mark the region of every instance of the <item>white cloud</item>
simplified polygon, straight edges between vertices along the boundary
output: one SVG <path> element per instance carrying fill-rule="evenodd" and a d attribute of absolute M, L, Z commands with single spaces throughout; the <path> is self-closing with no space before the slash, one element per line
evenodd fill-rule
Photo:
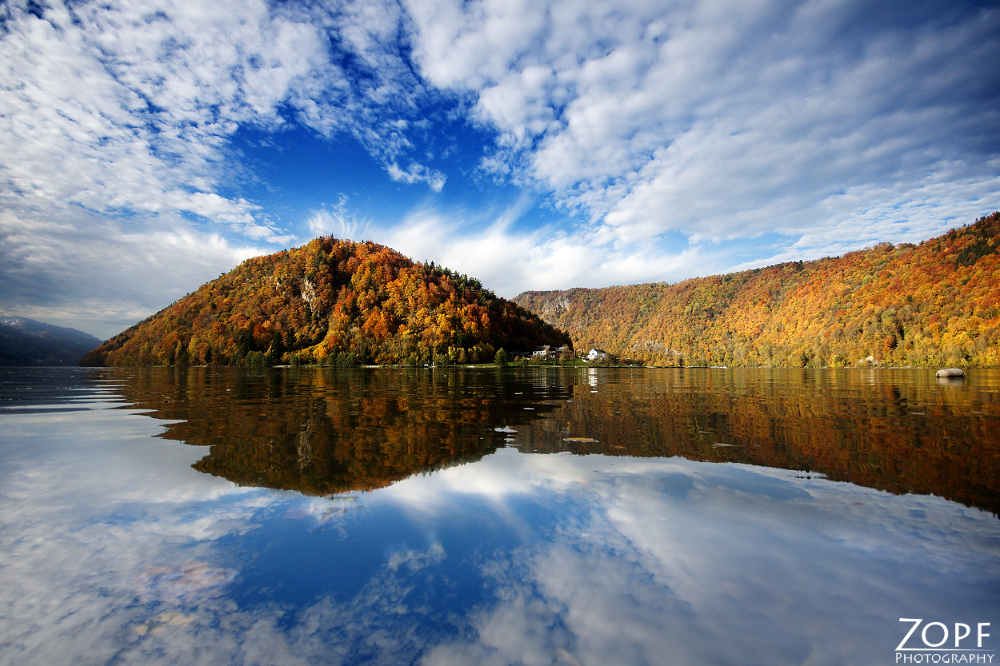
<path fill-rule="evenodd" d="M 494 174 L 515 168 L 569 209 L 586 212 L 622 241 L 631 242 L 677 230 L 697 240 L 743 238 L 776 231 L 794 239 L 815 229 L 851 224 L 858 234 L 873 217 L 896 239 L 926 230 L 888 202 L 919 201 L 939 232 L 956 218 L 965 222 L 1000 206 L 996 172 L 1000 43 L 991 37 L 1000 26 L 998 10 L 933 4 L 897 15 L 888 9 L 873 15 L 853 3 L 630 2 L 472 2 L 440 0 L 407 4 L 417 26 L 415 57 L 430 82 L 473 95 L 478 118 L 501 131 L 500 150 L 483 163 Z M 972 189 L 974 205 L 964 195 Z"/>
<path fill-rule="evenodd" d="M 348 197 L 342 194 L 338 200 L 338 203 L 329 210 L 325 208 L 313 212 L 306 222 L 306 226 L 314 236 L 329 235 L 339 238 L 360 241 L 371 223 L 367 220 L 360 218 L 348 211 Z"/>
<path fill-rule="evenodd" d="M 7 4 L 0 42 L 0 182 L 4 251 L 0 276 L 5 281 L 0 310 L 80 327 L 108 336 L 169 303 L 171 298 L 228 269 L 249 253 L 263 253 L 259 243 L 287 245 L 296 238 L 256 203 L 227 193 L 243 177 L 242 166 L 231 162 L 230 139 L 239 127 L 280 130 L 292 116 L 329 138 L 340 132 L 355 135 L 396 178 L 440 191 L 446 179 L 442 173 L 415 163 L 399 176 L 396 163 L 411 146 L 396 111 L 410 108 L 419 85 L 399 56 L 400 9 L 348 2 L 334 9 L 292 5 L 273 7 L 264 1 L 201 3 L 165 1 L 147 2 L 48 4 L 34 10 L 25 1 Z M 354 58 L 350 78 L 334 59 L 347 52 Z M 55 252 L 66 262 L 58 272 L 51 260 Z"/>
<path fill-rule="evenodd" d="M 246 202 L 226 200 L 214 191 L 222 175 L 219 149 L 240 122 L 277 123 L 276 106 L 286 97 L 289 80 L 309 73 L 312 61 L 324 55 L 315 30 L 281 21 L 270 21 L 264 4 L 240 4 L 241 12 L 222 5 L 165 4 L 161 7 L 120 2 L 113 8 L 91 4 L 47 7 L 43 20 L 20 12 L 6 24 L 9 32 L 0 43 L 0 65 L 9 84 L 0 103 L 0 114 L 6 126 L 0 141 L 5 188 L 40 206 L 70 202 L 98 212 L 118 210 L 149 211 L 188 210 L 216 221 L 241 226 L 254 218 Z"/>
<path fill-rule="evenodd" d="M 446 178 L 444 174 L 416 163 L 411 163 L 405 172 L 395 162 L 388 165 L 387 170 L 392 180 L 412 184 L 419 182 L 427 182 L 431 189 L 436 192 L 441 192 L 446 181 Z"/>
<path fill-rule="evenodd" d="M 110 6 L 88 3 L 47 6 L 41 19 L 15 5 L 0 41 L 0 69 L 5 85 L 0 100 L 0 219 L 5 247 L 0 273 L 5 285 L 1 308 L 110 335 L 158 309 L 197 285 L 191 278 L 211 279 L 261 248 L 224 239 L 232 235 L 259 242 L 284 243 L 293 238 L 261 214 L 259 205 L 219 193 L 219 185 L 233 173 L 223 162 L 222 148 L 239 123 L 282 124 L 276 108 L 287 98 L 289 86 L 326 60 L 321 35 L 308 24 L 271 18 L 265 4 L 123 3 Z M 184 213 L 206 220 L 208 227 L 182 219 Z"/>
<path fill-rule="evenodd" d="M 7 207 L 0 206 L 0 237 L 5 245 L 0 257 L 0 282 L 5 286 L 0 295 L 0 313 L 26 316 L 56 324 L 76 327 L 106 339 L 193 290 L 199 284 L 215 278 L 249 257 L 263 253 L 263 248 L 247 243 L 233 243 L 210 229 L 201 228 L 166 212 L 159 218 L 163 223 L 156 227 L 130 218 L 110 219 L 73 206 L 50 206 L 44 219 L 6 199 Z"/>
<path fill-rule="evenodd" d="M 921 239 L 1000 208 L 1000 68 L 1000 10 L 935 0 L 916 7 L 871 7 L 862 3 L 604 0 L 583 3 L 565 0 L 279 3 L 228 0 L 207 4 L 174 0 L 37 4 L 16 0 L 5 5 L 0 47 L 0 204 L 5 210 L 4 251 L 31 266 L 52 222 L 96 247 L 119 235 L 146 237 L 202 235 L 230 244 L 220 255 L 213 247 L 196 260 L 223 270 L 222 255 L 238 255 L 246 245 L 294 243 L 297 235 L 277 216 L 288 207 L 249 199 L 240 186 L 258 177 L 230 142 L 241 128 L 276 133 L 295 122 L 327 138 L 352 136 L 375 158 L 391 181 L 428 187 L 432 197 L 472 176 L 440 156 L 456 151 L 483 172 L 543 197 L 565 221 L 546 229 L 526 230 L 487 211 L 414 211 L 395 232 L 382 220 L 386 240 L 407 243 L 397 249 L 469 272 L 507 296 L 520 290 L 678 279 L 776 260 L 834 254 L 877 242 Z M 78 288 L 65 280 L 50 282 L 44 305 L 20 295 L 0 301 L 4 310 L 69 323 L 73 304 L 52 295 Z M 368 224 L 322 208 L 304 222 L 312 233 L 358 234 Z M 776 235 L 760 256 L 733 259 L 714 243 Z M 153 310 L 132 300 L 118 308 L 147 315 Z"/>
<path fill-rule="evenodd" d="M 568 230 L 552 227 L 520 230 L 515 224 L 532 200 L 523 196 L 520 201 L 507 210 L 494 213 L 448 213 L 427 207 L 411 212 L 398 226 L 374 230 L 373 238 L 419 261 L 431 261 L 477 278 L 486 286 L 501 296 L 512 297 L 525 290 L 565 289 L 572 287 L 591 287 L 685 278 L 698 271 L 720 272 L 725 266 L 723 254 L 696 247 L 672 252 L 649 243 L 618 243 L 602 231 Z"/>

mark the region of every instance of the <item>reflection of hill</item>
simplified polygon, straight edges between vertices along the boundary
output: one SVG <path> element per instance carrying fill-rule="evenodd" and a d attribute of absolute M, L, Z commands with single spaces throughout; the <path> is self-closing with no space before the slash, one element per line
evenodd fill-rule
<path fill-rule="evenodd" d="M 523 451 L 566 451 L 635 456 L 678 456 L 701 461 L 744 463 L 783 469 L 818 472 L 832 479 L 896 493 L 934 494 L 995 513 L 1000 512 L 1000 397 L 997 373 L 981 373 L 982 380 L 953 385 L 937 384 L 931 371 L 781 371 L 649 370 L 637 373 L 630 382 L 575 385 L 572 402 L 552 413 L 551 421 L 519 430 L 518 441 Z M 981 385 L 989 378 L 994 379 L 989 391 Z"/>
<path fill-rule="evenodd" d="M 194 465 L 199 470 L 226 478 L 238 484 L 297 490 L 309 494 L 327 494 L 379 488 L 415 474 L 478 459 L 504 445 L 503 436 L 491 427 L 505 420 L 504 410 L 512 407 L 503 397 L 504 385 L 496 382 L 492 372 L 457 372 L 433 373 L 427 370 L 264 370 L 252 371 L 194 368 L 139 370 L 125 386 L 125 395 L 139 406 L 156 410 L 150 416 L 181 421 L 169 426 L 163 437 L 211 447 L 208 456 Z"/>
<path fill-rule="evenodd" d="M 694 460 L 741 463 L 822 473 L 832 479 L 897 493 L 931 493 L 996 513 L 1000 512 L 1000 440 L 995 433 L 1000 420 L 1000 374 L 987 370 L 960 385 L 941 385 L 925 371 L 617 370 L 434 371 L 289 369 L 249 371 L 196 368 L 138 370 L 129 375 L 122 390 L 137 406 L 156 410 L 150 415 L 178 421 L 163 436 L 212 448 L 196 468 L 240 483 L 324 494 L 380 488 L 413 474 L 481 458 L 503 446 L 508 435 L 522 451 L 639 456 L 682 456 Z M 517 431 L 512 435 L 495 430 L 507 424 Z"/>

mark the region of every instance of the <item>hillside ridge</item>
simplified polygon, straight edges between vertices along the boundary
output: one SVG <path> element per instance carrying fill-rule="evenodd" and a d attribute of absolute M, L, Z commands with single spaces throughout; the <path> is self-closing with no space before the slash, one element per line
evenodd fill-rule
<path fill-rule="evenodd" d="M 703 365 L 784 367 L 835 367 L 864 365 L 927 366 L 947 365 L 997 367 L 1000 359 L 1000 211 L 916 245 L 885 243 L 838 257 L 786 263 L 729 274 L 690 279 L 675 284 L 650 283 L 602 288 L 577 288 L 559 291 L 525 291 L 512 300 L 570 334 L 578 351 L 596 347 L 622 357 L 664 366 Z"/>
<path fill-rule="evenodd" d="M 50 324 L 25 317 L 15 316 L 0 316 L 0 366 L 35 366 L 76 365 L 84 355 L 101 342 L 99 338 L 79 330 Z"/>
<path fill-rule="evenodd" d="M 326 365 L 456 363 L 491 361 L 500 348 L 513 352 L 544 345 L 571 345 L 569 337 L 524 309 L 484 288 L 478 280 L 434 265 L 416 263 L 396 251 L 378 244 L 320 237 L 300 247 L 250 259 L 164 309 L 105 342 L 82 359 L 82 365 L 146 366 L 153 365 L 263 365 L 317 363 Z"/>

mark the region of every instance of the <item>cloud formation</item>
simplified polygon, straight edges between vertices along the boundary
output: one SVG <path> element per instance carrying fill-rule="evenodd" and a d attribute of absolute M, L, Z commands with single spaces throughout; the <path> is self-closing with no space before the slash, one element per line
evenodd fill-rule
<path fill-rule="evenodd" d="M 794 259 L 810 259 L 888 241 L 918 241 L 1000 208 L 1000 9 L 987 3 L 928 0 L 914 4 L 767 0 L 749 4 L 732 0 L 631 1 L 370 0 L 196 3 L 173 0 L 108 3 L 13 0 L 0 7 L 0 242 L 1 310 L 111 334 L 133 313 L 148 314 L 244 257 L 300 243 L 318 232 L 357 233 L 349 212 L 319 208 L 342 191 L 360 206 L 366 198 L 334 176 L 319 199 L 289 205 L 276 194 L 289 187 L 281 174 L 265 177 L 238 142 L 248 132 L 272 142 L 315 141 L 335 152 L 338 140 L 362 145 L 382 180 L 367 183 L 378 198 L 419 190 L 428 197 L 398 216 L 375 218 L 366 210 L 358 211 L 380 242 L 411 242 L 400 250 L 474 274 L 498 292 L 676 279 Z M 123 297 L 115 284 L 138 281 L 132 265 L 151 253 L 162 266 L 198 264 L 205 270 L 140 270 L 146 298 Z M 121 314 L 80 319 L 73 294 L 84 282 L 94 299 Z M 533 202 L 512 221 L 494 211 L 513 186 Z M 52 256 L 74 256 L 86 282 L 39 269 Z M 106 248 L 128 237 L 151 251 L 108 263 Z M 439 242 L 417 242 L 411 228 L 415 221 Z M 514 267 L 499 266 L 496 247 L 510 248 Z M 191 239 L 182 245 L 159 241 L 162 237 Z"/>
<path fill-rule="evenodd" d="M 241 165 L 231 163 L 230 140 L 240 127 L 278 133 L 293 120 L 328 138 L 342 133 L 357 138 L 394 177 L 440 189 L 446 176 L 411 159 L 405 173 L 396 164 L 411 146 L 396 110 L 410 108 L 421 85 L 395 54 L 401 12 L 359 3 L 344 3 L 335 10 L 296 4 L 276 8 L 264 2 L 203 4 L 165 1 L 150 3 L 6 3 L 0 35 L 0 212 L 0 239 L 7 255 L 0 265 L 5 296 L 0 306 L 9 312 L 50 311 L 45 320 L 82 325 L 107 336 L 175 298 L 176 268 L 191 263 L 208 265 L 210 270 L 187 273 L 184 292 L 239 262 L 234 260 L 288 243 L 298 236 L 260 204 L 229 194 L 245 176 Z M 73 282 L 30 267 L 50 261 L 52 255 L 77 258 L 95 300 L 129 312 L 129 317 L 82 317 L 72 311 L 93 308 L 69 297 Z M 147 299 L 125 299 L 107 285 L 135 281 L 141 275 Z M 23 281 L 39 286 L 34 292 L 15 289 Z M 156 261 L 139 268 L 150 254 Z M 107 257 L 110 245 L 121 249 Z M 163 242 L 164 237 L 188 242 Z"/>
<path fill-rule="evenodd" d="M 311 233 L 315 236 L 327 235 L 357 241 L 363 240 L 363 234 L 369 226 L 369 222 L 359 218 L 348 211 L 348 204 L 349 198 L 341 193 L 337 204 L 330 211 L 325 207 L 313 213 L 306 221 L 306 225 Z"/>
<path fill-rule="evenodd" d="M 586 233 L 549 226 L 532 229 L 519 229 L 514 226 L 524 207 L 523 202 L 499 211 L 446 213 L 434 208 L 415 209 L 398 226 L 371 230 L 380 241 L 417 260 L 429 260 L 481 279 L 487 287 L 504 296 L 511 297 L 527 289 L 561 289 L 569 286 L 594 287 L 641 282 L 655 275 L 664 280 L 680 280 L 710 265 L 721 271 L 725 267 L 724 258 L 710 248 L 689 248 L 672 252 L 655 246 L 631 244 L 618 247 L 601 242 L 593 232 Z"/>
<path fill-rule="evenodd" d="M 952 220 L 966 221 L 999 204 L 997 171 L 1000 143 L 1000 42 L 995 39 L 1000 11 L 973 3 L 889 4 L 875 9 L 861 3 L 742 2 L 523 2 L 437 0 L 407 5 L 417 26 L 415 58 L 430 83 L 473 95 L 475 117 L 501 131 L 496 151 L 483 165 L 504 172 L 511 171 L 551 192 L 562 207 L 584 212 L 623 243 L 649 239 L 677 230 L 696 240 L 754 236 L 775 231 L 817 246 L 832 245 L 838 235 L 816 231 L 847 224 L 855 242 L 870 239 L 869 223 L 885 223 L 891 236 L 921 235 Z"/>

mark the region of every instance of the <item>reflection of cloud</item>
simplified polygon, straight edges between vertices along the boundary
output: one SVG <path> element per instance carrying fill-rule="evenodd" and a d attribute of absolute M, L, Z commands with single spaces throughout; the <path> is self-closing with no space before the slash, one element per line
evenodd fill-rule
<path fill-rule="evenodd" d="M 794 478 L 789 472 L 736 465 L 717 465 L 679 460 L 641 460 L 559 456 L 524 456 L 508 450 L 496 454 L 463 475 L 443 473 L 433 492 L 449 487 L 459 497 L 481 492 L 492 498 L 575 497 L 588 509 L 585 517 L 559 523 L 559 535 L 511 558 L 511 566 L 489 565 L 499 572 L 495 603 L 484 606 L 470 618 L 475 636 L 442 644 L 428 654 L 423 663 L 553 663 L 558 647 L 578 656 L 581 664 L 655 663 L 666 653 L 677 663 L 745 663 L 745 654 L 780 662 L 863 663 L 872 650 L 891 650 L 898 617 L 914 611 L 956 622 L 970 613 L 988 617 L 993 604 L 985 590 L 997 582 L 985 564 L 997 556 L 997 520 L 935 497 L 895 496 L 842 483 Z M 421 481 L 413 478 L 392 489 L 425 512 L 435 505 L 419 500 Z M 590 481 L 571 489 L 573 479 Z M 561 469 L 550 474 L 554 460 Z"/>
<path fill-rule="evenodd" d="M 302 506 L 290 508 L 281 516 L 286 519 L 298 520 L 307 519 L 311 521 L 311 530 L 319 530 L 339 524 L 344 517 L 363 507 L 356 497 L 348 495 L 344 496 L 325 498 L 311 498 Z"/>
<path fill-rule="evenodd" d="M 389 557 L 386 565 L 389 570 L 394 571 L 404 564 L 411 571 L 422 569 L 432 564 L 436 564 L 442 562 L 446 556 L 443 545 L 439 542 L 434 542 L 426 551 L 416 551 L 412 549 L 392 553 Z"/>
<path fill-rule="evenodd" d="M 149 633 L 154 635 L 160 633 L 169 627 L 178 626 L 187 626 L 196 620 L 195 616 L 187 615 L 173 611 L 166 611 L 158 615 L 146 623 L 134 627 L 134 631 L 140 636 Z"/>
<path fill-rule="evenodd" d="M 228 586 L 236 576 L 236 570 L 213 567 L 204 561 L 188 560 L 181 567 L 157 566 L 148 567 L 138 582 L 141 588 L 145 588 L 144 592 L 165 601 L 190 603 L 198 599 L 219 597 L 225 594 Z"/>
<path fill-rule="evenodd" d="M 353 663 L 494 664 L 561 664 L 672 663 L 864 663 L 899 643 L 897 617 L 933 617 L 949 623 L 995 613 L 997 519 L 934 497 L 896 496 L 843 483 L 797 478 L 789 471 L 682 460 L 529 455 L 508 448 L 474 463 L 408 479 L 364 496 L 365 511 L 346 513 L 360 503 L 258 489 L 239 489 L 187 467 L 203 451 L 149 438 L 158 430 L 154 420 L 111 409 L 87 412 L 1 417 L 7 449 L 0 463 L 0 642 L 12 663 L 107 663 L 113 654 L 123 663 L 349 664 Z M 277 601 L 270 595 L 290 578 L 323 572 L 305 598 Z M 274 578 L 236 591 L 235 568 L 245 577 L 257 561 L 273 566 Z M 268 544 L 284 544 L 295 534 L 302 561 L 266 561 Z M 365 576 L 348 592 L 327 592 L 334 582 Z M 305 529 L 332 519 L 344 532 Z M 349 561 L 355 553 L 368 553 L 364 567 Z"/>
<path fill-rule="evenodd" d="M 122 627 L 147 627 L 128 633 L 129 639 L 165 641 L 200 631 L 191 619 L 207 612 L 162 615 L 181 611 L 168 606 L 220 604 L 235 571 L 214 563 L 217 557 L 207 546 L 221 536 L 245 533 L 253 527 L 246 520 L 279 496 L 271 491 L 239 489 L 228 482 L 193 471 L 189 465 L 205 454 L 203 448 L 180 446 L 152 438 L 162 430 L 155 419 L 126 414 L 106 404 L 79 413 L 4 417 L 0 429 L 6 453 L 0 467 L 0 593 L 0 638 L 7 663 L 45 664 L 104 663 L 121 648 Z M 172 561 L 185 563 L 179 566 L 162 566 Z"/>

